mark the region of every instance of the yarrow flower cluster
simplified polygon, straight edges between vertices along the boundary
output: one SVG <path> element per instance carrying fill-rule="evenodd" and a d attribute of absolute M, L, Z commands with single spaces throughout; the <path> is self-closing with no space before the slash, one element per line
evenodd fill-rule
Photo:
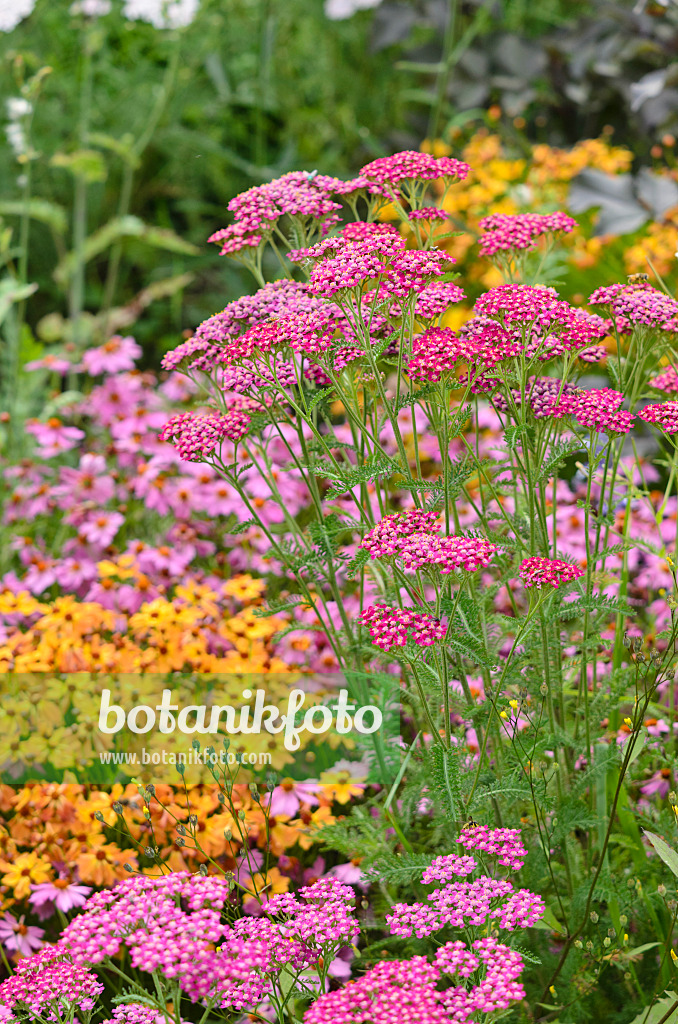
<path fill-rule="evenodd" d="M 285 893 L 274 896 L 263 905 L 264 917 L 243 917 L 224 930 L 224 939 L 214 954 L 208 950 L 198 952 L 198 957 L 204 960 L 205 968 L 192 973 L 187 989 L 189 996 L 195 1001 L 209 1000 L 218 1006 L 242 1009 L 255 1006 L 270 993 L 272 981 L 288 966 L 294 972 L 316 967 L 324 958 L 329 964 L 340 950 L 356 941 L 359 929 L 354 917 L 355 890 L 334 878 L 325 878 L 300 889 L 298 894 Z"/>
<path fill-rule="evenodd" d="M 393 513 L 385 517 L 365 535 L 359 547 L 370 552 L 371 557 L 397 557 L 403 560 L 405 569 L 416 570 L 425 566 L 437 566 L 444 575 L 458 570 L 475 571 L 489 564 L 498 548 L 483 538 L 456 536 L 438 536 L 434 531 L 440 528 L 436 521 L 438 513 L 415 509 L 404 513 Z"/>
<path fill-rule="evenodd" d="M 498 863 L 514 870 L 519 870 L 522 866 L 527 855 L 527 851 L 520 837 L 520 829 L 499 828 L 491 830 L 484 826 L 476 824 L 469 824 L 464 828 L 457 841 L 467 849 L 474 849 L 497 857 Z"/>
<path fill-rule="evenodd" d="M 610 308 L 617 330 L 621 333 L 629 333 L 637 326 L 646 326 L 670 332 L 678 332 L 678 301 L 656 289 L 647 282 L 640 282 L 623 285 L 619 283 L 597 289 L 591 295 L 588 300 L 591 305 L 598 305 Z"/>
<path fill-rule="evenodd" d="M 174 416 L 166 423 L 159 435 L 160 441 L 166 441 L 173 445 L 183 460 L 193 462 L 200 462 L 221 446 L 225 439 L 236 442 L 247 434 L 252 418 L 242 409 L 234 408 L 225 414 L 217 413 L 207 416 L 199 416 L 189 413 L 181 413 Z"/>
<path fill-rule="evenodd" d="M 269 183 L 253 187 L 232 199 L 228 205 L 228 210 L 234 215 L 235 223 L 214 233 L 207 241 L 221 244 L 221 255 L 233 255 L 245 248 L 256 248 L 273 229 L 278 220 L 285 215 L 318 220 L 325 231 L 338 222 L 338 212 L 342 206 L 330 197 L 342 191 L 345 183 L 336 178 L 302 171 L 288 173 Z"/>
<path fill-rule="evenodd" d="M 652 387 L 658 390 L 673 393 L 678 393 L 678 372 L 674 367 L 670 366 L 656 376 L 650 379 L 648 383 Z"/>
<path fill-rule="evenodd" d="M 522 956 L 491 937 L 475 940 L 470 950 L 461 942 L 449 942 L 439 948 L 433 963 L 419 955 L 406 961 L 384 962 L 378 964 L 361 977 L 338 990 L 321 996 L 305 1013 L 304 1024 L 393 1024 L 398 1021 L 414 1024 L 472 1024 L 476 1013 L 489 1013 L 506 1008 L 525 997 L 524 987 L 517 981 L 524 968 Z M 449 987 L 439 988 L 442 981 L 464 981 L 483 970 L 485 976 L 469 989 L 458 984 Z"/>
<path fill-rule="evenodd" d="M 36 954 L 21 960 L 16 964 L 15 973 L 0 984 L 0 1004 L 18 1014 L 29 1013 L 40 1019 L 57 1020 L 72 1020 L 74 1011 L 88 1016 L 94 1008 L 97 998 L 104 990 L 104 986 L 86 966 L 75 961 L 68 951 L 57 946 L 47 947 Z"/>
<path fill-rule="evenodd" d="M 406 181 L 415 179 L 428 180 L 445 179 L 453 181 L 462 181 L 468 176 L 470 169 L 468 165 L 456 159 L 448 157 L 436 158 L 428 154 L 415 151 L 403 151 L 392 156 L 378 158 L 364 166 L 359 172 L 360 176 L 382 185 L 398 185 Z"/>
<path fill-rule="evenodd" d="M 668 401 L 666 402 L 653 404 L 646 406 L 638 412 L 638 417 L 644 421 L 653 424 L 667 434 L 673 434 L 678 433 L 678 401 Z"/>
<path fill-rule="evenodd" d="M 428 895 L 427 903 L 395 904 L 386 918 L 392 934 L 408 937 L 414 934 L 419 938 L 427 936 L 449 925 L 456 927 L 474 926 L 482 927 L 497 919 L 500 927 L 510 930 L 531 925 L 543 915 L 544 905 L 540 897 L 525 890 L 516 891 L 509 880 L 482 876 L 472 881 L 455 881 L 458 876 L 469 876 L 477 866 L 474 858 L 469 856 L 447 855 L 435 858 L 422 875 L 422 884 L 440 881 L 449 883 Z M 465 827 L 458 840 L 461 845 L 497 857 L 498 863 L 513 870 L 519 870 L 528 854 L 520 839 L 520 831 L 515 829 L 489 829 L 484 826 L 472 824 Z"/>
<path fill-rule="evenodd" d="M 571 233 L 578 224 L 572 218 L 561 212 L 551 214 L 536 214 L 532 213 L 511 215 L 503 214 L 493 214 L 480 220 L 479 225 L 484 232 L 479 241 L 481 255 L 486 257 L 514 250 L 531 250 L 535 248 L 535 242 L 537 238 L 546 234 Z"/>
<path fill-rule="evenodd" d="M 425 511 L 418 509 L 414 509 L 404 512 L 398 512 L 387 515 L 368 532 L 360 543 L 359 547 L 370 552 L 372 558 L 391 556 L 397 554 L 399 541 L 416 533 L 431 533 L 436 527 L 436 521 L 439 517 L 439 513 L 434 511 Z"/>
<path fill-rule="evenodd" d="M 390 608 L 384 605 L 378 604 L 367 609 L 358 617 L 358 621 L 369 628 L 369 633 L 375 645 L 388 652 L 393 646 L 405 646 L 410 640 L 417 645 L 425 647 L 430 646 L 444 639 L 448 627 L 430 614 L 416 612 L 410 609 Z"/>
<path fill-rule="evenodd" d="M 560 586 L 584 576 L 584 570 L 579 567 L 558 559 L 553 560 L 537 556 L 524 559 L 519 568 L 519 577 L 526 588 L 535 587 L 539 589 L 545 586 L 550 586 L 556 589 Z"/>

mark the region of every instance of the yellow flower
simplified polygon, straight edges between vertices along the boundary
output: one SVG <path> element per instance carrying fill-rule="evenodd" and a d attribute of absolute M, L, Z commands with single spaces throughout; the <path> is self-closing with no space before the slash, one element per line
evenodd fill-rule
<path fill-rule="evenodd" d="M 226 595 L 235 597 L 244 604 L 255 600 L 260 597 L 265 589 L 265 582 L 261 579 L 255 579 L 249 574 L 242 574 L 227 581 L 223 586 L 223 591 Z"/>
<path fill-rule="evenodd" d="M 30 893 L 31 885 L 43 883 L 50 880 L 52 873 L 51 865 L 46 861 L 40 858 L 33 852 L 19 854 L 11 864 L 0 860 L 0 871 L 4 872 L 2 879 L 3 884 L 13 889 L 16 899 L 25 899 Z"/>

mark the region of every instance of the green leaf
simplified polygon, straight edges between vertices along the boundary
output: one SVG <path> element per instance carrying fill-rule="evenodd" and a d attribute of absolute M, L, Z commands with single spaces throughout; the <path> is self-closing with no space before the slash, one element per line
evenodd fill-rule
<path fill-rule="evenodd" d="M 662 998 L 644 1008 L 629 1024 L 659 1024 L 660 1021 L 666 1021 L 666 1024 L 675 1024 L 676 1017 L 675 1014 L 669 1014 L 672 1009 L 678 1009 L 678 994 L 673 991 L 667 990 L 664 994 Z"/>
<path fill-rule="evenodd" d="M 367 876 L 381 879 L 388 882 L 395 882 L 405 884 L 420 879 L 422 873 L 431 863 L 431 853 L 405 853 L 400 856 L 387 855 L 379 859 L 375 865 L 366 872 Z"/>
<path fill-rule="evenodd" d="M 549 450 L 547 457 L 537 475 L 536 482 L 537 484 L 543 481 L 550 479 L 558 468 L 562 465 L 565 458 L 582 449 L 582 444 L 573 439 L 561 441 L 553 445 Z"/>
<path fill-rule="evenodd" d="M 458 437 L 462 432 L 467 423 L 471 413 L 471 403 L 457 411 L 450 419 L 448 427 L 448 436 L 450 439 Z"/>
<path fill-rule="evenodd" d="M 345 569 L 346 576 L 350 579 L 354 578 L 361 569 L 367 564 L 370 559 L 370 552 L 364 548 L 359 548 L 356 554 L 347 565 Z"/>
<path fill-rule="evenodd" d="M 58 204 L 40 199 L 35 198 L 27 200 L 10 200 L 0 201 L 0 216 L 27 216 L 32 219 L 46 224 L 58 234 L 65 234 L 68 228 L 68 219 L 65 209 Z"/>
<path fill-rule="evenodd" d="M 237 535 L 241 534 L 245 532 L 252 526 L 258 525 L 255 519 L 251 518 L 247 520 L 238 524 L 232 528 L 229 528 L 228 533 L 231 535 Z"/>
<path fill-rule="evenodd" d="M 544 912 L 541 921 L 536 922 L 536 927 L 546 928 L 560 933 L 563 932 L 563 927 L 556 917 L 550 907 L 547 904 L 544 908 Z"/>
<path fill-rule="evenodd" d="M 333 386 L 330 386 L 315 392 L 308 403 L 308 412 L 312 411 L 318 404 L 333 394 L 334 390 Z"/>
<path fill-rule="evenodd" d="M 131 215 L 113 219 L 88 237 L 83 248 L 82 259 L 84 263 L 103 253 L 116 242 L 125 239 L 136 239 L 152 246 L 185 255 L 196 255 L 199 250 L 192 244 L 181 238 L 172 231 L 147 225 L 137 217 Z M 79 254 L 72 250 L 58 264 L 53 275 L 56 282 L 60 284 L 66 284 L 75 272 L 79 261 Z"/>
<path fill-rule="evenodd" d="M 88 183 L 95 183 L 104 181 L 107 176 L 107 170 L 105 162 L 102 156 L 98 151 L 89 149 L 81 149 L 69 154 L 63 153 L 55 153 L 50 162 L 52 166 L 66 169 L 77 178 L 81 178 Z"/>
<path fill-rule="evenodd" d="M 461 774 L 459 764 L 459 751 L 445 748 L 440 744 L 436 744 L 432 751 L 433 764 L 432 779 L 434 787 L 440 796 L 447 815 L 452 821 L 456 821 L 458 813 L 461 809 Z"/>
<path fill-rule="evenodd" d="M 678 877 L 678 854 L 660 837 L 649 830 L 643 829 L 643 833 L 647 837 L 659 856 L 670 869 L 675 876 Z"/>
<path fill-rule="evenodd" d="M 131 133 L 126 133 L 119 139 L 105 133 L 94 132 L 88 134 L 88 141 L 94 145 L 114 153 L 133 168 L 139 167 L 139 159 L 134 150 L 133 144 L 135 139 Z"/>
<path fill-rule="evenodd" d="M 0 281 L 0 324 L 3 322 L 12 306 L 16 303 L 20 302 L 32 295 L 38 288 L 38 284 L 30 284 L 22 285 L 12 277 L 6 277 Z"/>

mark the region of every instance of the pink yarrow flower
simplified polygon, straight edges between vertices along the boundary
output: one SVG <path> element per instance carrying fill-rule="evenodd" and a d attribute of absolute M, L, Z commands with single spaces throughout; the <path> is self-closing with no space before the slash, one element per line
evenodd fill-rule
<path fill-rule="evenodd" d="M 429 614 L 416 612 L 412 609 L 390 608 L 384 605 L 376 605 L 368 608 L 358 617 L 358 621 L 367 626 L 374 643 L 383 650 L 388 651 L 394 646 L 405 646 L 410 640 L 419 646 L 430 646 L 444 639 L 447 626 Z"/>
<path fill-rule="evenodd" d="M 538 556 L 534 556 L 524 560 L 521 564 L 519 570 L 519 576 L 526 588 L 533 587 L 540 589 L 544 586 L 550 586 L 555 588 L 584 576 L 584 569 L 558 559 L 552 560 Z"/>
<path fill-rule="evenodd" d="M 486 233 L 480 237 L 480 254 L 487 257 L 513 250 L 531 250 L 535 248 L 536 239 L 546 234 L 569 233 L 577 226 L 576 222 L 566 214 L 559 212 L 545 215 L 532 213 L 511 215 L 501 214 L 493 214 L 480 220 L 479 226 Z"/>

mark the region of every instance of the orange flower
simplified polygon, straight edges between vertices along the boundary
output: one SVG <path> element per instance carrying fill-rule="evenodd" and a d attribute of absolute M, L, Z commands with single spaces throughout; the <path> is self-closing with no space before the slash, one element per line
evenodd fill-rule
<path fill-rule="evenodd" d="M 91 883 L 100 887 L 110 887 L 126 875 L 124 864 L 128 862 L 134 870 L 138 865 L 138 860 L 136 855 L 133 851 L 120 849 L 112 843 L 97 845 L 85 849 L 76 860 L 76 864 L 81 880 L 86 883 Z"/>

